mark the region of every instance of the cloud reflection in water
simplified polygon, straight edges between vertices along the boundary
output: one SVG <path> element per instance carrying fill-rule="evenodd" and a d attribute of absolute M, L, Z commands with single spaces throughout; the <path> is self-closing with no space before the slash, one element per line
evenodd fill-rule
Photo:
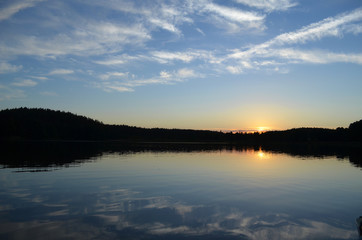
<path fill-rule="evenodd" d="M 103 155 L 97 161 L 85 163 L 78 168 L 64 168 L 54 172 L 14 172 L 10 169 L 1 169 L 0 196 L 0 239 L 118 239 L 304 239 L 355 239 L 358 232 L 345 221 L 346 216 L 340 217 L 332 211 L 351 211 L 355 209 L 338 209 L 355 202 L 361 194 L 352 180 L 345 180 L 347 176 L 360 180 L 360 170 L 332 157 L 321 159 L 305 158 L 314 161 L 305 161 L 285 155 L 255 149 L 248 151 L 232 151 L 180 153 L 166 152 L 149 152 L 123 155 L 110 153 Z M 300 196 L 311 193 L 316 194 L 300 200 Z M 330 196 L 337 198 L 323 203 Z"/>
<path fill-rule="evenodd" d="M 214 205 L 190 205 L 176 200 L 169 196 L 139 197 L 140 193 L 130 191 L 126 189 L 119 189 L 86 196 L 89 201 L 82 207 L 83 211 L 74 208 L 82 203 L 69 201 L 69 197 L 65 199 L 59 198 L 58 203 L 48 204 L 46 200 L 33 202 L 33 207 L 38 219 L 37 221 L 31 219 L 25 208 L 18 210 L 1 205 L 1 215 L 18 215 L 14 220 L 0 223 L 0 236 L 6 236 L 15 239 L 25 237 L 22 233 L 26 233 L 27 237 L 35 238 L 44 237 L 51 239 L 67 238 L 72 239 L 85 239 L 92 236 L 107 239 L 118 237 L 143 239 L 141 238 L 156 239 L 163 237 L 177 239 L 189 238 L 206 239 L 221 237 L 228 239 L 333 239 L 351 239 L 356 235 L 356 231 L 326 222 L 306 219 L 295 219 L 287 214 L 279 213 L 267 213 L 260 215 L 251 214 L 236 206 Z M 11 195 L 17 201 L 31 201 L 28 194 Z"/>

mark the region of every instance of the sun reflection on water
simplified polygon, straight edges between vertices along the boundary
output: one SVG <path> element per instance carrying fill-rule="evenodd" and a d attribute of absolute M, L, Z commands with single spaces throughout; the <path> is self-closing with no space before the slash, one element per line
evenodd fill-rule
<path fill-rule="evenodd" d="M 256 153 L 255 151 L 255 154 L 258 158 L 263 160 L 264 159 L 268 159 L 270 158 L 270 154 L 265 152 L 260 148 L 259 149 Z"/>
<path fill-rule="evenodd" d="M 260 150 L 257 154 L 259 158 L 264 158 L 265 157 L 265 153 L 261 151 Z"/>

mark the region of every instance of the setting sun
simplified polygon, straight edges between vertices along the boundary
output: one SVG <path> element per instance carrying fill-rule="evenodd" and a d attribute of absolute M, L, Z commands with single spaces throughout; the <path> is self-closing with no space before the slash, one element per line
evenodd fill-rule
<path fill-rule="evenodd" d="M 267 127 L 257 127 L 257 131 L 260 132 L 264 132 L 269 130 L 269 128 Z"/>

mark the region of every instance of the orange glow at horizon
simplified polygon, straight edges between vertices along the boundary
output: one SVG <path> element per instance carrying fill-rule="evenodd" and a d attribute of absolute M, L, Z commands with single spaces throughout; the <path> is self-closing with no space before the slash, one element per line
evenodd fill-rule
<path fill-rule="evenodd" d="M 261 132 L 265 132 L 271 129 L 268 127 L 257 127 L 257 131 L 261 133 Z"/>

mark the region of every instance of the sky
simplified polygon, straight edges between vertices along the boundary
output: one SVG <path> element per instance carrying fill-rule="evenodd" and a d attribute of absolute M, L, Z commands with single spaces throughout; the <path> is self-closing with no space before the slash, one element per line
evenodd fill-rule
<path fill-rule="evenodd" d="M 326 1 L 302 0 L 232 0 L 225 1 L 209 0 L 57 0 L 1 0 L 0 5 L 0 109 L 23 107 L 33 107 L 67 111 L 96 119 L 109 124 L 126 124 L 130 126 L 222 130 L 285 129 L 299 127 L 347 127 L 352 122 L 362 119 L 362 0 L 330 0 Z"/>

